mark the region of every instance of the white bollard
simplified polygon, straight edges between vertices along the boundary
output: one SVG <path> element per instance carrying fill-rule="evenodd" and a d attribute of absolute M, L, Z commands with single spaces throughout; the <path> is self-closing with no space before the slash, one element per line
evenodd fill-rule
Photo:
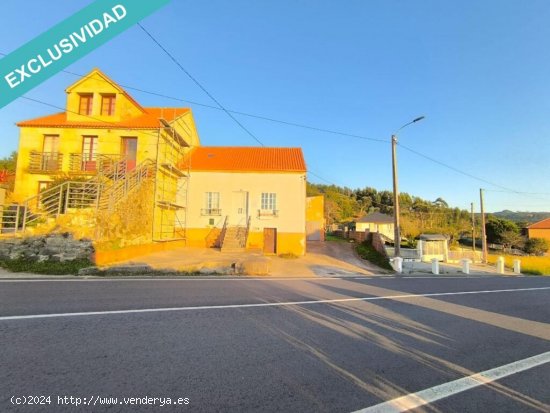
<path fill-rule="evenodd" d="M 500 257 L 502 256 L 498 257 L 496 263 L 496 267 L 497 273 L 502 274 L 504 274 L 504 257 Z"/>
<path fill-rule="evenodd" d="M 462 268 L 462 272 L 465 274 L 470 274 L 470 266 L 471 260 L 469 259 L 463 259 L 461 260 Z"/>
<path fill-rule="evenodd" d="M 521 274 L 521 260 L 519 259 L 514 259 L 513 264 L 513 266 L 514 270 L 513 270 L 515 274 Z"/>
<path fill-rule="evenodd" d="M 393 267 L 396 272 L 401 273 L 403 272 L 403 259 L 400 257 L 395 257 L 393 260 Z"/>
<path fill-rule="evenodd" d="M 436 258 L 432 258 L 431 262 L 432 264 L 432 273 L 438 275 L 439 275 L 439 260 Z"/>

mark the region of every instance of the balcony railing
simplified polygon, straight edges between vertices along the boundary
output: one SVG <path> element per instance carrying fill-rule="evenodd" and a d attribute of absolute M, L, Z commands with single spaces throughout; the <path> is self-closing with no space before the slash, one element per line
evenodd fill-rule
<path fill-rule="evenodd" d="M 93 154 L 71 153 L 69 160 L 69 170 L 71 173 L 86 174 L 91 174 L 96 173 L 99 171 L 106 172 L 112 170 L 116 164 L 121 162 L 122 158 L 121 154 Z"/>
<path fill-rule="evenodd" d="M 214 209 L 201 209 L 201 215 L 206 216 L 221 216 L 222 214 L 222 210 L 218 208 Z"/>
<path fill-rule="evenodd" d="M 258 217 L 278 217 L 279 210 L 274 210 L 268 209 L 270 210 L 263 209 L 259 209 L 258 212 Z"/>
<path fill-rule="evenodd" d="M 45 152 L 31 151 L 29 158 L 29 172 L 34 173 L 55 173 L 61 171 L 63 155 L 57 152 Z"/>

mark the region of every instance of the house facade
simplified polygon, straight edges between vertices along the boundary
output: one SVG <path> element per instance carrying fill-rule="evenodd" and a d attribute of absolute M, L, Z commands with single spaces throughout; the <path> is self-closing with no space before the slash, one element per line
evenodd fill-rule
<path fill-rule="evenodd" d="M 190 108 L 144 107 L 101 71 L 95 69 L 66 89 L 67 97 L 66 111 L 20 122 L 19 151 L 12 204 L 2 207 L 1 227 L 4 233 L 28 232 L 57 227 L 63 222 L 63 229 L 93 239 L 101 249 L 161 244 L 168 249 L 171 244 L 228 249 L 258 249 L 267 254 L 304 254 L 306 245 L 306 168 L 301 148 L 231 147 L 206 147 L 201 145 Z M 78 231 L 74 224 L 87 227 L 86 231 Z"/>
<path fill-rule="evenodd" d="M 219 246 L 223 248 L 244 248 L 261 250 L 266 254 L 287 254 L 304 255 L 306 246 L 305 232 L 306 196 L 306 168 L 301 148 L 233 147 L 211 147 L 201 146 L 193 149 L 181 165 L 182 170 L 189 170 L 188 183 L 179 186 L 188 189 L 180 191 L 179 198 L 182 204 L 187 197 L 187 210 L 178 212 L 180 217 L 186 214 L 187 229 L 180 228 L 190 246 L 206 247 Z"/>
<path fill-rule="evenodd" d="M 526 229 L 528 239 L 537 238 L 543 238 L 550 241 L 550 218 L 545 219 L 530 225 Z"/>
<path fill-rule="evenodd" d="M 355 230 L 363 232 L 367 230 L 370 232 L 376 232 L 381 234 L 393 240 L 394 236 L 394 221 L 393 217 L 379 212 L 373 212 L 362 217 L 355 222 Z"/>
<path fill-rule="evenodd" d="M 159 131 L 168 126 L 183 139 L 179 142 L 173 142 L 178 147 L 175 151 L 178 157 L 185 153 L 189 148 L 200 144 L 191 110 L 187 108 L 174 108 L 142 107 L 123 89 L 97 68 L 66 89 L 67 96 L 66 111 L 17 123 L 20 129 L 20 136 L 14 194 L 14 200 L 21 201 L 38 194 L 59 176 L 72 177 L 80 179 L 95 176 L 103 169 L 119 166 L 131 170 L 147 159 L 154 160 L 158 157 L 159 144 Z"/>

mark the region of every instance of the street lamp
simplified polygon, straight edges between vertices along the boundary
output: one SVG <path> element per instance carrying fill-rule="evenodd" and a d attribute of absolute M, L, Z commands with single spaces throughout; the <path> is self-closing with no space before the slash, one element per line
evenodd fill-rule
<path fill-rule="evenodd" d="M 400 213 L 399 206 L 398 178 L 397 169 L 396 149 L 397 143 L 397 133 L 404 128 L 425 118 L 425 116 L 420 116 L 409 122 L 400 127 L 391 137 L 392 155 L 393 188 L 394 212 L 394 257 L 400 257 L 400 230 L 399 226 L 400 224 L 399 217 Z"/>

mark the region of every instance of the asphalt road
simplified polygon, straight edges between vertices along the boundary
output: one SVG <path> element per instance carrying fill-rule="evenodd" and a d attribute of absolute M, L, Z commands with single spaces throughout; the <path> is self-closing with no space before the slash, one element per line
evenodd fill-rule
<path fill-rule="evenodd" d="M 410 411 L 459 412 L 550 412 L 550 284 L 550 277 L 370 278 L 303 279 L 218 279 L 140 280 L 0 281 L 0 412 L 146 412 L 150 411 L 237 412 L 351 412 L 388 402 L 404 395 L 429 390 L 404 401 L 405 406 L 419 406 Z M 466 390 L 460 388 L 462 381 L 446 384 L 465 377 L 495 369 L 504 376 Z M 108 397 L 117 397 L 116 404 L 102 405 Z M 183 404 L 160 406 L 168 398 Z M 30 397 L 41 405 L 12 404 L 28 402 Z M 379 411 L 396 411 L 383 404 Z"/>

